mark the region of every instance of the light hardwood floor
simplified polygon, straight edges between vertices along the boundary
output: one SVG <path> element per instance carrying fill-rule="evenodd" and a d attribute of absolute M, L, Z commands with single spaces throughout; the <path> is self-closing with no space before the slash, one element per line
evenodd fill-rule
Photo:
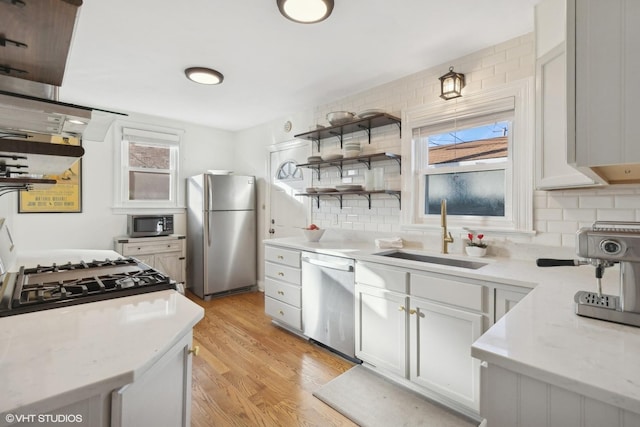
<path fill-rule="evenodd" d="M 200 345 L 200 354 L 193 359 L 193 396 L 191 422 L 193 427 L 228 426 L 356 426 L 352 422 L 319 400 L 312 396 L 313 391 L 352 367 L 352 363 L 275 326 L 264 313 L 264 293 L 253 292 L 222 297 L 206 302 L 188 293 L 190 299 L 205 308 L 205 318 L 194 327 L 194 345 Z"/>

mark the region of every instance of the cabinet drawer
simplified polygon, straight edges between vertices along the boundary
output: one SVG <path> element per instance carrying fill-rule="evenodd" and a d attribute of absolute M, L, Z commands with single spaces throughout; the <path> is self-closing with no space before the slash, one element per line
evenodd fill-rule
<path fill-rule="evenodd" d="M 457 281 L 434 276 L 430 276 L 417 274 L 411 274 L 410 281 L 410 295 L 416 296 L 457 306 L 479 311 L 485 311 L 483 294 L 485 293 L 486 287 Z"/>
<path fill-rule="evenodd" d="M 295 284 L 300 285 L 301 281 L 301 271 L 299 268 L 295 268 L 270 262 L 265 262 L 265 276 L 281 281 L 284 281 Z"/>
<path fill-rule="evenodd" d="M 282 249 L 282 248 L 270 246 L 265 246 L 265 260 L 277 263 L 286 265 L 297 268 L 300 268 L 300 252 L 295 250 Z"/>
<path fill-rule="evenodd" d="M 265 313 L 274 319 L 287 324 L 299 330 L 302 330 L 301 309 L 292 306 L 267 296 L 265 296 Z"/>
<path fill-rule="evenodd" d="M 123 244 L 122 249 L 122 255 L 128 256 L 132 256 L 146 254 L 152 254 L 168 252 L 178 252 L 182 251 L 183 246 L 183 241 L 173 240 L 167 240 L 163 241 L 153 242 L 129 243 Z"/>
<path fill-rule="evenodd" d="M 356 283 L 359 283 L 403 293 L 407 293 L 408 272 L 387 267 L 382 265 L 370 263 L 358 262 L 355 269 L 355 277 Z"/>
<path fill-rule="evenodd" d="M 269 278 L 265 278 L 265 295 L 277 300 L 287 303 L 297 308 L 301 308 L 301 288 L 298 286 Z"/>

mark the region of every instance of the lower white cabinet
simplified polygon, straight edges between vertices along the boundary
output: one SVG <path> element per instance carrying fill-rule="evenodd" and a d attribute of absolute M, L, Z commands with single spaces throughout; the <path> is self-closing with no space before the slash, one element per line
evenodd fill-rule
<path fill-rule="evenodd" d="M 301 266 L 300 251 L 265 244 L 265 313 L 271 317 L 276 323 L 298 334 L 302 334 L 301 281 Z"/>
<path fill-rule="evenodd" d="M 356 315 L 355 331 L 356 356 L 371 365 L 403 377 L 407 376 L 407 315 L 409 303 L 408 295 L 357 283 L 355 287 Z"/>
<path fill-rule="evenodd" d="M 161 426 L 172 427 L 180 426 L 185 427 L 190 426 L 190 417 L 192 373 L 192 360 L 191 356 L 192 332 L 190 331 L 139 378 L 133 382 L 112 393 L 111 420 L 111 427 Z"/>
<path fill-rule="evenodd" d="M 551 427 L 566 427 L 640 427 L 640 412 L 633 412 L 540 380 L 493 364 L 488 364 L 482 371 L 482 396 L 481 415 L 486 420 L 486 427 L 520 426 Z"/>
<path fill-rule="evenodd" d="M 495 320 L 496 322 L 517 304 L 523 298 L 528 294 L 528 291 L 522 290 L 516 290 L 500 288 L 495 288 Z"/>
<path fill-rule="evenodd" d="M 186 276 L 186 238 L 182 235 L 172 235 L 170 236 L 139 238 L 121 237 L 117 237 L 114 242 L 114 250 L 124 256 L 129 257 L 133 257 L 165 274 L 178 283 L 185 284 Z"/>
<path fill-rule="evenodd" d="M 412 297 L 410 307 L 410 381 L 434 391 L 478 412 L 479 410 L 480 382 L 480 361 L 471 357 L 470 352 L 471 345 L 483 333 L 483 315 L 435 303 L 419 298 Z"/>

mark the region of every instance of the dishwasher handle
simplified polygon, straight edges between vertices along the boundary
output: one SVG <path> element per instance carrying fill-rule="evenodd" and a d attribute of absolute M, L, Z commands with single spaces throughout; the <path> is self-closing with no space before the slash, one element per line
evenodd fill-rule
<path fill-rule="evenodd" d="M 348 263 L 341 263 L 341 264 L 313 259 L 303 256 L 301 261 L 314 265 L 331 269 L 345 271 L 350 271 L 348 272 L 354 271 L 354 266 Z"/>

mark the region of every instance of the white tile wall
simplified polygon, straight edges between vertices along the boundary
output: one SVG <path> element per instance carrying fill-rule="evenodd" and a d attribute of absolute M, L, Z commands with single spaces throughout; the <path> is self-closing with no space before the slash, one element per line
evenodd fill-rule
<path fill-rule="evenodd" d="M 316 124 L 328 125 L 325 117 L 328 112 L 342 110 L 357 112 L 372 108 L 380 108 L 400 118 L 403 109 L 439 100 L 439 77 L 448 71 L 449 66 L 454 66 L 455 71 L 464 73 L 467 84 L 463 92 L 470 93 L 535 75 L 535 47 L 534 34 L 530 33 L 495 46 L 362 92 L 316 108 L 314 115 Z M 534 217 L 535 235 L 495 238 L 493 242 L 500 250 L 513 254 L 518 252 L 539 253 L 537 249 L 521 249 L 525 247 L 549 246 L 564 247 L 569 253 L 575 245 L 575 232 L 579 227 L 589 226 L 596 220 L 640 221 L 640 185 L 626 185 L 595 189 L 584 189 L 557 191 L 534 191 Z M 363 196 L 344 196 L 342 210 L 337 199 L 329 198 L 321 199 L 320 208 L 313 206 L 313 220 L 323 227 L 366 232 L 391 233 L 421 240 L 423 244 L 434 244 L 433 233 L 403 233 L 400 227 L 400 208 L 398 200 L 390 196 L 373 195 L 370 210 L 367 201 Z M 358 133 L 348 139 L 361 141 L 362 153 L 387 151 L 399 154 L 401 145 L 398 126 L 392 125 L 373 130 L 370 145 L 364 132 Z M 372 164 L 372 167 L 383 167 L 388 188 L 400 189 L 399 165 L 393 160 Z M 313 186 L 333 186 L 342 183 L 335 168 L 323 169 L 320 181 L 314 179 Z M 345 166 L 345 177 L 347 169 L 357 171 L 351 176 L 353 184 L 364 183 L 364 165 Z M 333 141 L 322 140 L 321 153 L 340 153 L 338 138 Z M 462 252 L 461 238 L 453 247 Z"/>

